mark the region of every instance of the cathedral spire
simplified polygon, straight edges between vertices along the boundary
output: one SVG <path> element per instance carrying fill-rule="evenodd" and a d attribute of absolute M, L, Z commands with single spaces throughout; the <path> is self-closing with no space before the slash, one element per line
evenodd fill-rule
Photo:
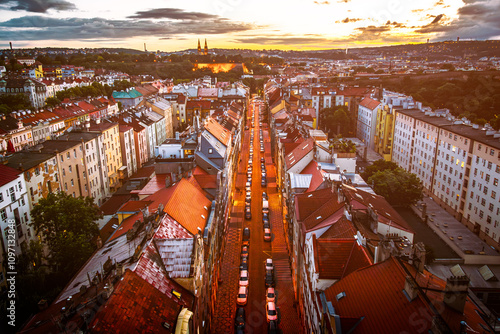
<path fill-rule="evenodd" d="M 201 54 L 201 48 L 200 39 L 198 39 L 198 53 Z"/>
<path fill-rule="evenodd" d="M 204 54 L 207 55 L 208 53 L 208 49 L 206 37 L 205 39 Z"/>

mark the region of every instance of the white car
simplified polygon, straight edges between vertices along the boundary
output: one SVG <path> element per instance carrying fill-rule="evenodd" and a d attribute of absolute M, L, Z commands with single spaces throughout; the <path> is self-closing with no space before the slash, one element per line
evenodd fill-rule
<path fill-rule="evenodd" d="M 273 262 L 271 258 L 267 258 L 269 259 L 266 259 L 265 269 L 268 270 L 272 270 L 274 269 Z"/>

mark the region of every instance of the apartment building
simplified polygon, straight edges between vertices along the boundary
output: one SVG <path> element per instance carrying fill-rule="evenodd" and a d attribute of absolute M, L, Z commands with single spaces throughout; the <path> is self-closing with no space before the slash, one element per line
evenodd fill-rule
<path fill-rule="evenodd" d="M 375 150 L 375 132 L 377 121 L 378 109 L 381 103 L 373 98 L 367 97 L 360 102 L 358 109 L 357 132 L 357 138 L 363 141 L 364 144 L 371 149 Z"/>
<path fill-rule="evenodd" d="M 391 160 L 406 170 L 415 174 L 422 180 L 425 192 L 431 196 L 444 208 L 490 245 L 500 249 L 500 187 L 498 183 L 500 179 L 500 134 L 490 128 L 480 128 L 466 120 L 457 120 L 446 110 L 430 110 L 408 109 L 395 111 L 394 146 Z"/>
<path fill-rule="evenodd" d="M 96 132 L 102 134 L 102 142 L 104 150 L 105 160 L 105 164 L 107 171 L 107 182 L 109 185 L 109 192 L 104 195 L 106 197 L 110 196 L 110 192 L 114 192 L 121 186 L 121 182 L 124 178 L 122 165 L 123 166 L 121 153 L 119 129 L 119 124 L 104 120 L 97 120 L 96 123 L 90 125 L 89 132 Z M 104 191 L 108 191 L 106 187 Z"/>
<path fill-rule="evenodd" d="M 134 131 L 132 127 L 127 125 L 119 124 L 120 139 L 120 143 L 121 151 L 122 155 L 123 165 L 127 167 L 126 173 L 127 177 L 129 177 L 137 172 L 136 146 L 134 140 Z"/>

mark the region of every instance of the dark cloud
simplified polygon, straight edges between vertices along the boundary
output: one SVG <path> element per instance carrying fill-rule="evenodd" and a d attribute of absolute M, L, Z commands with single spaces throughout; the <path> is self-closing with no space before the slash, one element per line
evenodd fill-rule
<path fill-rule="evenodd" d="M 354 18 L 350 18 L 346 17 L 345 19 L 339 21 L 335 21 L 335 23 L 348 23 L 361 21 L 364 19 Z"/>
<path fill-rule="evenodd" d="M 0 5 L 5 5 L 4 8 L 6 7 L 9 10 L 15 11 L 22 10 L 30 12 L 44 13 L 51 9 L 59 10 L 60 11 L 77 9 L 74 4 L 64 0 L 0 0 Z"/>
<path fill-rule="evenodd" d="M 190 21 L 160 22 L 148 20 L 109 20 L 101 18 L 73 18 L 61 19 L 38 16 L 25 16 L 0 23 L 0 27 L 12 28 L 14 29 L 0 29 L 0 40 L 84 40 L 128 38 L 140 36 L 155 36 L 159 38 L 163 38 L 186 34 L 204 35 L 211 34 L 221 34 L 246 31 L 258 28 L 254 25 L 249 23 L 233 22 L 222 18 L 199 21 Z"/>
<path fill-rule="evenodd" d="M 128 17 L 130 18 L 149 19 L 163 19 L 186 20 L 202 20 L 218 18 L 218 16 L 212 14 L 197 12 L 187 12 L 181 9 L 175 8 L 159 8 L 151 10 L 135 12 L 136 14 Z"/>
<path fill-rule="evenodd" d="M 443 6 L 445 5 L 444 0 L 439 0 L 433 5 L 436 6 Z"/>
<path fill-rule="evenodd" d="M 385 25 L 387 26 L 391 26 L 395 28 L 405 28 L 406 26 L 405 24 L 396 22 L 397 21 L 392 21 L 388 20 Z"/>
<path fill-rule="evenodd" d="M 358 18 L 348 18 L 348 17 L 342 20 L 336 21 L 334 22 L 336 23 L 348 23 L 361 21 L 364 19 Z"/>
<path fill-rule="evenodd" d="M 328 5 L 331 3 L 328 1 L 321 1 L 323 2 L 319 1 L 314 1 L 314 4 L 321 5 Z"/>
<path fill-rule="evenodd" d="M 444 14 L 441 14 L 437 15 L 431 23 L 430 23 L 431 25 L 436 24 L 443 18 Z"/>
<path fill-rule="evenodd" d="M 500 36 L 500 2 L 497 0 L 464 0 L 465 5 L 457 10 L 459 17 L 451 21 L 445 20 L 442 15 L 437 15 L 430 24 L 418 28 L 415 32 L 420 33 L 437 33 L 437 37 L 444 40 L 459 37 L 466 39 L 488 39 Z"/>

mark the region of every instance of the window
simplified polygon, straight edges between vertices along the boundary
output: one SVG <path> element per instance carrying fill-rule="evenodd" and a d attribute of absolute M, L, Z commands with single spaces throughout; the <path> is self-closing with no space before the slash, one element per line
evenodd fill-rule
<path fill-rule="evenodd" d="M 484 187 L 483 189 L 483 193 L 486 194 L 488 193 L 488 187 Z"/>
<path fill-rule="evenodd" d="M 12 203 L 13 202 L 17 201 L 16 200 L 14 189 L 12 186 L 11 188 L 9 188 L 10 195 Z"/>
<path fill-rule="evenodd" d="M 495 199 L 496 197 L 496 193 L 497 192 L 493 191 L 491 193 L 491 198 Z"/>
<path fill-rule="evenodd" d="M 493 185 L 496 186 L 498 185 L 498 180 L 496 177 L 493 182 Z"/>
<path fill-rule="evenodd" d="M 211 148 L 209 148 L 208 151 L 209 154 L 212 154 L 213 153 L 213 149 Z"/>
<path fill-rule="evenodd" d="M 0 216 L 2 220 L 6 220 L 7 218 L 6 210 L 5 209 L 1 209 L 3 210 L 0 210 Z"/>
<path fill-rule="evenodd" d="M 489 211 L 491 211 L 492 212 L 494 208 L 494 206 L 491 202 L 489 205 Z"/>
<path fill-rule="evenodd" d="M 484 214 L 484 213 L 481 209 L 479 212 L 479 217 L 482 218 L 483 218 Z"/>
<path fill-rule="evenodd" d="M 70 159 L 70 152 L 67 152 L 67 159 Z"/>
<path fill-rule="evenodd" d="M 66 175 L 65 170 L 63 167 L 62 172 L 63 176 L 65 176 Z"/>
<path fill-rule="evenodd" d="M 71 186 L 74 186 L 74 182 L 72 178 L 71 181 Z"/>
<path fill-rule="evenodd" d="M 65 183 L 65 190 L 67 191 L 68 190 L 67 183 Z"/>
<path fill-rule="evenodd" d="M 72 172 L 72 167 L 70 164 L 68 168 L 70 173 Z"/>

